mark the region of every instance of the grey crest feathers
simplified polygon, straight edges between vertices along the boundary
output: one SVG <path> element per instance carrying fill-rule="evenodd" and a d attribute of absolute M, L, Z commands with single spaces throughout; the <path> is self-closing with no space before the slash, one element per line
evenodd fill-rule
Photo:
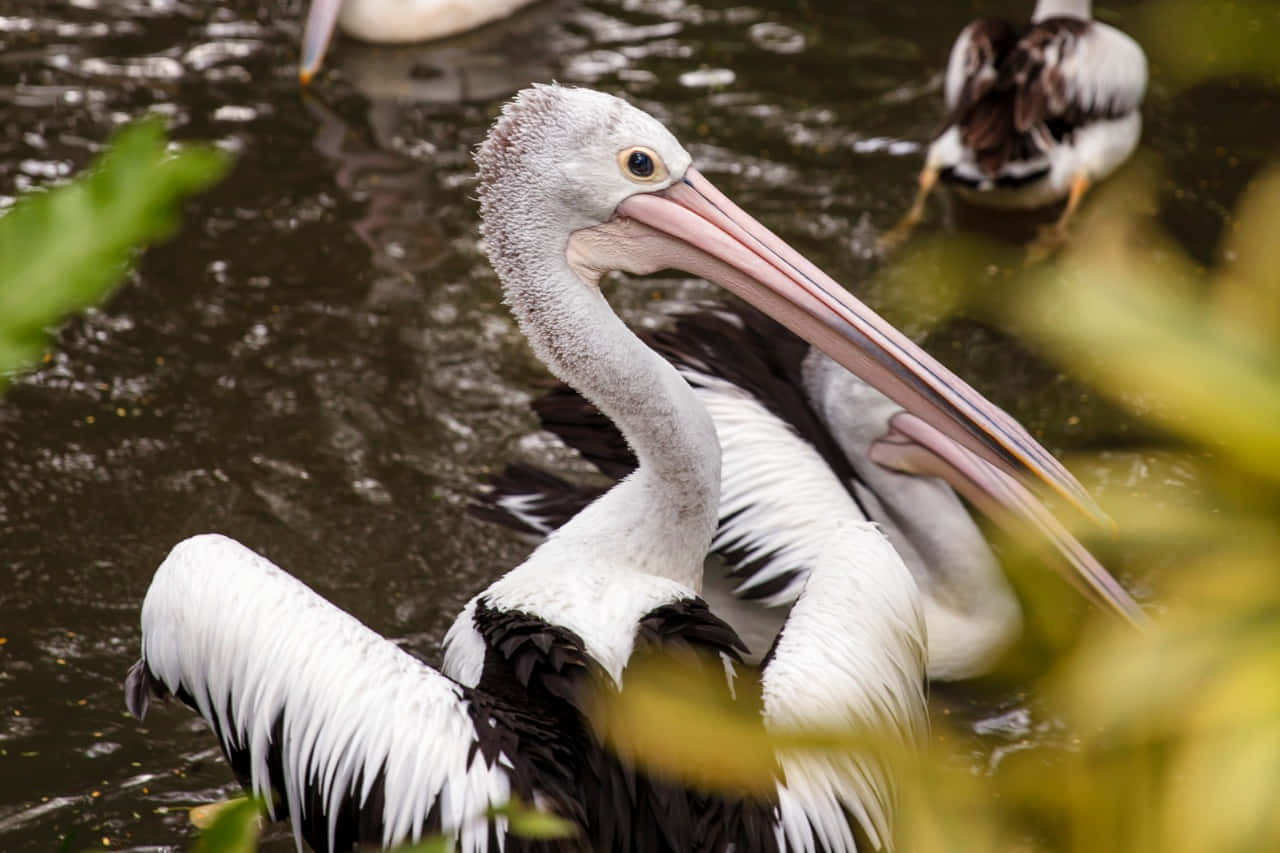
<path fill-rule="evenodd" d="M 617 169 L 616 154 L 625 147 L 642 144 L 658 153 L 674 178 L 683 175 L 692 159 L 671 133 L 654 118 L 617 97 L 592 90 L 537 83 L 509 100 L 475 154 L 484 233 L 496 262 L 506 246 L 492 246 L 493 239 L 513 235 L 546 235 L 551 228 L 563 239 L 575 230 L 607 222 L 620 202 L 635 192 L 660 189 L 662 185 L 644 186 L 628 181 Z M 493 227 L 496 222 L 511 223 L 506 227 Z"/>

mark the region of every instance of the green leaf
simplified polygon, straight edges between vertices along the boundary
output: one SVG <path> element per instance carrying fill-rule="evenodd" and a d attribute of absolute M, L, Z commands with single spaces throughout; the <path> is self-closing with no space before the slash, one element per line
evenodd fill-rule
<path fill-rule="evenodd" d="M 170 236 L 176 227 L 180 202 L 216 182 L 228 169 L 229 159 L 222 151 L 206 146 L 187 146 L 169 152 L 162 124 L 154 119 L 132 124 L 118 133 L 106 152 L 89 169 L 67 185 L 26 195 L 0 221 L 0 391 L 6 383 L 7 375 L 35 360 L 44 344 L 47 330 L 70 314 L 101 301 L 123 277 L 138 247 Z"/>
<path fill-rule="evenodd" d="M 551 839 L 570 838 L 577 834 L 576 827 L 569 821 L 552 814 L 527 806 L 517 798 L 513 798 L 507 805 L 491 808 L 488 813 L 489 817 L 507 817 L 509 832 L 517 836 L 532 839 Z"/>
<path fill-rule="evenodd" d="M 260 805 L 255 799 L 242 798 L 230 802 L 218 810 L 215 818 L 202 833 L 192 849 L 192 853 L 255 853 L 260 832 Z"/>
<path fill-rule="evenodd" d="M 1139 14 L 1139 28 L 1134 34 L 1145 47 L 1164 75 L 1182 84 L 1190 84 L 1207 77 L 1243 74 L 1257 74 L 1280 80 L 1280 54 L 1274 48 L 1280 36 L 1280 15 L 1273 0 L 1233 0 L 1229 2 L 1205 2 L 1201 0 L 1163 0 L 1146 4 Z"/>
<path fill-rule="evenodd" d="M 1166 428 L 1236 460 L 1241 469 L 1280 481 L 1280 412 L 1280 349 L 1259 352 L 1252 337 L 1222 328 L 1205 305 L 1182 294 L 1147 263 L 1082 250 L 1065 265 L 1061 277 L 1051 275 L 1027 288 L 1027 295 L 1016 308 L 1017 317 L 1050 353 L 1123 405 L 1162 424 Z"/>
<path fill-rule="evenodd" d="M 456 849 L 452 842 L 444 837 L 435 837 L 412 845 L 395 848 L 393 853 L 453 853 Z"/>

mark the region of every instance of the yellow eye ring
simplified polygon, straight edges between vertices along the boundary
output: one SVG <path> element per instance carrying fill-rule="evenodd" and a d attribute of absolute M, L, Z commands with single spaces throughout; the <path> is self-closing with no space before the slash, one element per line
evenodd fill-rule
<path fill-rule="evenodd" d="M 619 152 L 617 158 L 620 170 L 628 179 L 638 183 L 654 183 L 665 179 L 668 174 L 667 170 L 660 156 L 651 149 L 644 146 L 631 146 Z"/>

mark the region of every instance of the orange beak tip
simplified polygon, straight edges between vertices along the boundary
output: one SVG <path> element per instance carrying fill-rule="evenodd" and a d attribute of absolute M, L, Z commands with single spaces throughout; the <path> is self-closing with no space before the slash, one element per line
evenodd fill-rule
<path fill-rule="evenodd" d="M 301 86 L 308 86 L 311 82 L 314 75 L 312 71 L 303 67 L 298 73 L 298 79 Z"/>

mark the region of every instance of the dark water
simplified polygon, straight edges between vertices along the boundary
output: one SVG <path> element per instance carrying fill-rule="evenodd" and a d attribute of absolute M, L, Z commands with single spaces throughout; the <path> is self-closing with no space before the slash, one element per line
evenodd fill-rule
<path fill-rule="evenodd" d="M 186 3 L 179 0 L 0 0 L 0 198 L 65 177 L 88 161 L 118 124 L 142 113 L 162 114 L 179 138 L 208 139 L 239 153 L 238 167 L 220 187 L 191 205 L 180 237 L 152 251 L 107 307 L 67 324 L 45 362 L 0 401 L 0 812 L 0 849 L 51 850 L 73 832 L 73 848 L 182 846 L 190 835 L 185 807 L 227 795 L 230 776 L 202 725 L 187 713 L 164 709 L 140 725 L 124 715 L 119 682 L 137 653 L 139 605 L 152 572 L 172 544 L 191 533 L 218 529 L 265 553 L 378 630 L 429 656 L 463 600 L 522 557 L 527 545 L 465 516 L 467 497 L 488 472 L 517 457 L 564 465 L 568 456 L 535 433 L 525 405 L 544 377 L 500 304 L 497 282 L 477 248 L 468 156 L 504 97 L 531 80 L 555 79 L 623 92 L 667 123 L 721 187 L 854 290 L 874 269 L 871 244 L 907 205 L 921 145 L 937 122 L 939 73 L 952 37 L 978 4 L 873 0 L 859 4 L 656 0 L 545 3 L 505 25 L 431 47 L 376 49 L 343 43 L 312 97 L 301 98 L 294 80 L 299 3 Z M 1167 166 L 1161 217 L 1199 258 L 1208 261 L 1236 193 L 1274 147 L 1278 94 L 1245 80 L 1174 92 L 1155 69 L 1145 143 Z M 953 323 L 927 337 L 928 345 L 1062 451 L 1097 443 L 1106 412 L 1089 392 L 1027 355 L 1015 341 L 972 323 Z M 978 767 L 1009 746 L 1039 748 L 1059 737 L 1049 714 L 1016 694 L 978 700 L 956 702 L 986 722 L 975 738 Z M 634 323 L 658 323 L 665 312 L 715 294 L 706 284 L 668 276 L 613 288 L 614 303 Z M 1101 491 L 1146 488 L 1150 458 L 1119 451 L 1081 474 Z M 1137 7 L 1118 0 L 1105 11 L 1124 27 Z M 985 3 L 983 11 L 1019 13 L 1027 3 Z"/>

